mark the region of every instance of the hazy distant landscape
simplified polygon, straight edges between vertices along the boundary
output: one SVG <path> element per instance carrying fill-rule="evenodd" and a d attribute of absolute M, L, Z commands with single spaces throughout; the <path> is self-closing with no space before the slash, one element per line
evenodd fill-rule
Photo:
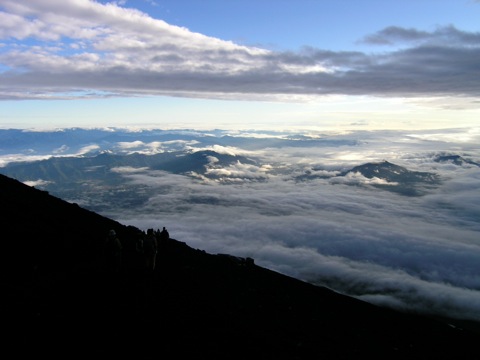
<path fill-rule="evenodd" d="M 145 229 L 167 227 L 172 235 L 193 247 L 213 253 L 225 253 L 254 258 L 259 265 L 374 303 L 398 308 L 468 319 L 480 320 L 480 245 L 480 164 L 479 134 L 462 129 L 445 131 L 361 131 L 346 133 L 292 132 L 164 130 L 88 129 L 73 128 L 54 131 L 0 130 L 0 172 L 35 187 L 126 224 Z"/>

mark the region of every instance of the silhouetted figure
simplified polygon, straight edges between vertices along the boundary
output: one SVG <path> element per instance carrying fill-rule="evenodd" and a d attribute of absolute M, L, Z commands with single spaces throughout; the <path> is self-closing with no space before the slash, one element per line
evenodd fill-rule
<path fill-rule="evenodd" d="M 140 231 L 136 236 L 134 240 L 134 250 L 132 256 L 132 269 L 136 272 L 142 272 L 145 268 L 145 262 L 144 245 L 145 233 L 144 231 Z"/>
<path fill-rule="evenodd" d="M 143 251 L 145 258 L 145 266 L 147 271 L 152 271 L 155 269 L 156 261 L 157 250 L 158 248 L 157 239 L 154 233 L 153 228 L 147 230 L 147 234 L 143 240 Z"/>
<path fill-rule="evenodd" d="M 104 246 L 105 263 L 107 271 L 111 272 L 116 273 L 120 272 L 122 264 L 122 254 L 123 246 L 115 231 L 116 230 L 111 229 L 108 233 Z"/>
<path fill-rule="evenodd" d="M 163 227 L 162 231 L 160 233 L 160 239 L 163 240 L 168 240 L 169 238 L 169 233 L 166 228 L 167 227 Z"/>
<path fill-rule="evenodd" d="M 144 238 L 145 234 L 143 233 L 141 233 L 136 239 L 135 245 L 135 249 L 137 253 L 142 254 L 144 253 L 143 244 L 144 246 Z"/>

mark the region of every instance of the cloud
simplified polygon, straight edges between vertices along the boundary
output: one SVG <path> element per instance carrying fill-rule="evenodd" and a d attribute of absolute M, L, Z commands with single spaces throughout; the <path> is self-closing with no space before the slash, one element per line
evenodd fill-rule
<path fill-rule="evenodd" d="M 95 144 L 91 144 L 93 145 L 88 145 L 83 147 L 80 149 L 79 150 L 76 155 L 81 155 L 88 154 L 88 153 L 99 149 L 101 147 Z M 68 148 L 69 147 L 65 148 L 68 149 Z"/>
<path fill-rule="evenodd" d="M 213 176 L 217 178 L 221 181 L 231 181 L 235 179 L 239 179 L 243 182 L 247 179 L 253 179 L 262 180 L 268 177 L 267 173 L 270 169 L 267 167 L 259 166 L 248 164 L 242 164 L 241 161 L 227 167 L 219 167 L 214 164 L 219 160 L 215 158 L 214 159 L 210 158 L 211 161 L 209 165 L 206 170 L 206 176 Z"/>
<path fill-rule="evenodd" d="M 324 182 L 313 182 L 302 187 L 281 179 L 269 179 L 268 183 L 248 183 L 225 185 L 194 183 L 184 177 L 148 172 L 129 177 L 137 184 L 149 184 L 157 195 L 152 196 L 142 209 L 119 213 L 112 209 L 114 218 L 145 228 L 167 226 L 172 236 L 186 242 L 191 246 L 213 252 L 253 257 L 260 265 L 376 303 L 389 304 L 394 307 L 431 313 L 442 313 L 462 317 L 467 316 L 478 320 L 480 282 L 478 258 L 480 254 L 478 235 L 480 230 L 474 206 L 469 214 L 456 212 L 455 205 L 468 195 L 472 197 L 471 202 L 479 202 L 478 189 L 472 188 L 460 196 L 449 192 L 418 199 L 406 199 L 383 192 L 342 185 L 330 185 Z"/>
<path fill-rule="evenodd" d="M 260 265 L 373 302 L 400 308 L 424 312 L 478 319 L 480 282 L 478 259 L 480 252 L 478 245 L 479 223 L 472 218 L 468 227 L 462 213 L 456 213 L 448 206 L 460 200 L 451 195 L 440 203 L 431 198 L 411 200 L 402 199 L 385 192 L 372 194 L 368 189 L 322 183 L 314 183 L 299 189 L 290 182 L 275 182 L 234 185 L 193 184 L 185 179 L 167 174 L 150 182 L 148 171 L 144 178 L 134 177 L 137 183 L 154 185 L 156 193 L 140 211 L 113 214 L 115 219 L 145 228 L 167 226 L 174 237 L 186 242 L 191 246 L 215 253 L 228 253 L 240 256 L 251 256 Z M 473 201 L 479 201 L 478 190 L 472 191 Z"/>
<path fill-rule="evenodd" d="M 23 183 L 29 186 L 35 187 L 36 186 L 44 186 L 52 183 L 52 182 L 41 179 L 37 179 L 39 180 L 30 181 L 26 181 Z"/>
<path fill-rule="evenodd" d="M 363 184 L 366 185 L 370 184 L 373 185 L 385 185 L 394 186 L 399 184 L 396 182 L 389 182 L 386 180 L 375 177 L 371 178 L 368 178 L 357 172 L 353 172 L 355 173 L 350 173 L 343 177 L 337 177 L 332 179 L 331 182 L 333 184 L 339 184 L 344 183 L 342 184 L 359 185 Z"/>
<path fill-rule="evenodd" d="M 0 64 L 4 70 L 0 75 L 0 99 L 60 98 L 162 95 L 209 98 L 306 101 L 319 96 L 334 94 L 404 97 L 453 97 L 459 99 L 458 103 L 452 101 L 451 107 L 478 106 L 474 99 L 480 95 L 480 85 L 473 74 L 477 71 L 480 49 L 479 34 L 460 30 L 452 26 L 440 27 L 432 32 L 391 26 L 365 37 L 363 41 L 371 44 L 408 45 L 388 52 L 367 54 L 362 52 L 332 51 L 307 47 L 297 52 L 290 51 L 280 52 L 245 46 L 193 32 L 185 28 L 174 26 L 132 8 L 123 7 L 121 2 L 104 4 L 87 0 L 65 0 L 60 4 L 53 0 L 26 0 L 21 2 L 5 0 L 0 5 L 0 38 L 3 42 L 0 52 Z"/>
<path fill-rule="evenodd" d="M 480 33 L 474 33 L 464 32 L 459 30 L 450 24 L 449 26 L 439 27 L 434 32 L 420 31 L 412 28 L 408 29 L 396 26 L 392 26 L 385 28 L 377 33 L 366 36 L 362 41 L 366 43 L 380 45 L 394 45 L 400 43 L 417 43 L 432 44 L 447 45 L 449 42 L 453 44 L 465 46 L 474 46 L 478 47 L 480 43 Z"/>
<path fill-rule="evenodd" d="M 110 169 L 110 171 L 117 173 L 124 174 L 133 174 L 145 172 L 149 169 L 144 167 L 140 168 L 131 167 L 125 166 L 121 166 L 123 167 L 115 167 Z"/>

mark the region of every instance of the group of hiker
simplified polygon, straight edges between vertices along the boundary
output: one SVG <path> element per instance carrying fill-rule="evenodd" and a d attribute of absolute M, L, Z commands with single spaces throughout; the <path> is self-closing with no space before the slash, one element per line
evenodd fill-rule
<path fill-rule="evenodd" d="M 131 242 L 128 244 L 121 240 L 114 229 L 109 230 L 104 242 L 102 251 L 103 255 L 103 260 L 106 271 L 113 273 L 120 273 L 125 266 L 126 251 L 128 252 L 129 266 L 138 269 L 150 272 L 154 272 L 156 265 L 156 259 L 159 248 L 162 243 L 169 239 L 169 233 L 165 227 L 160 231 L 158 228 L 156 231 L 152 228 L 147 229 L 147 231 L 140 231 L 135 240 L 134 247 Z"/>

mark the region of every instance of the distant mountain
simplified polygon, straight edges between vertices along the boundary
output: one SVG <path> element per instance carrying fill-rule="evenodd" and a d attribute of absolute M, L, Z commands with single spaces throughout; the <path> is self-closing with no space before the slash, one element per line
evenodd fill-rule
<path fill-rule="evenodd" d="M 369 186 L 373 186 L 385 190 L 398 193 L 402 195 L 411 196 L 417 196 L 423 194 L 425 190 L 434 186 L 440 183 L 440 179 L 438 175 L 434 173 L 426 172 L 413 171 L 401 166 L 385 161 L 377 162 L 366 163 L 338 173 L 335 177 L 342 177 L 355 176 L 359 174 L 365 178 L 376 181 L 367 182 Z M 330 179 L 333 177 L 308 173 L 297 177 L 297 181 L 303 181 L 318 178 Z M 344 183 L 357 185 L 363 182 L 342 182 Z M 322 169 L 314 169 L 318 171 Z"/>
<path fill-rule="evenodd" d="M 211 176 L 206 172 L 208 164 L 209 166 L 214 158 L 214 166 L 223 168 L 239 162 L 243 164 L 255 164 L 255 161 L 246 157 L 242 156 L 226 154 L 221 154 L 217 152 L 208 150 L 198 151 L 190 153 L 185 153 L 181 154 L 175 153 L 173 159 L 171 155 L 163 161 L 153 164 L 151 169 L 167 171 L 178 174 L 186 174 L 193 172 L 201 174 L 208 177 Z"/>
<path fill-rule="evenodd" d="M 127 155 L 121 155 L 104 152 L 96 155 L 69 157 L 52 157 L 48 159 L 30 162 L 12 162 L 0 169 L 4 175 L 23 181 L 42 179 L 46 181 L 59 183 L 67 181 L 72 182 L 80 182 L 90 180 L 103 180 L 106 184 L 118 182 L 118 174 L 109 170 L 118 167 L 147 168 L 166 171 L 177 174 L 186 174 L 193 172 L 206 175 L 206 166 L 215 158 L 215 165 L 225 167 L 238 162 L 249 164 L 255 163 L 254 160 L 241 156 L 222 154 L 213 151 L 205 150 L 206 151 L 188 152 L 180 151 L 166 152 L 150 155 L 135 153 Z"/>
<path fill-rule="evenodd" d="M 470 165 L 479 166 L 480 168 L 480 164 L 473 161 L 465 158 L 459 155 L 440 155 L 436 157 L 435 156 L 434 161 L 441 163 L 451 163 L 459 166 L 466 165 Z"/>
<path fill-rule="evenodd" d="M 208 169 L 217 168 L 227 168 L 238 163 L 247 164 L 255 164 L 255 160 L 243 156 L 224 154 L 208 150 L 194 152 L 174 151 L 150 155 L 137 153 L 127 155 L 113 154 L 108 152 L 72 157 L 52 157 L 48 159 L 29 162 L 12 162 L 0 169 L 0 173 L 23 182 L 32 182 L 41 181 L 36 187 L 49 192 L 64 199 L 79 202 L 84 201 L 90 203 L 89 209 L 99 212 L 105 210 L 105 204 L 115 207 L 130 208 L 146 202 L 152 194 L 148 187 L 140 184 L 126 186 L 126 180 L 120 172 L 112 171 L 116 168 L 123 168 L 159 170 L 176 174 L 193 175 L 200 175 L 206 178 L 215 179 L 220 177 L 213 172 L 208 172 Z"/>
<path fill-rule="evenodd" d="M 372 183 L 373 186 L 405 195 L 420 195 L 424 189 L 435 185 L 440 182 L 439 176 L 433 173 L 413 171 L 409 170 L 404 167 L 393 164 L 387 161 L 375 163 L 367 163 L 353 168 L 341 174 L 344 176 L 351 174 L 359 173 L 369 179 L 379 179 L 385 181 L 385 183 Z"/>
<path fill-rule="evenodd" d="M 471 323 L 468 329 L 452 319 L 437 320 L 417 315 L 403 313 L 380 307 L 306 283 L 258 266 L 253 260 L 226 254 L 210 254 L 174 239 L 161 241 L 155 272 L 144 272 L 138 265 L 138 254 L 134 245 L 142 232 L 137 228 L 119 223 L 5 176 L 0 175 L 1 236 L 4 254 L 2 323 L 5 327 L 3 352 L 22 358 L 46 356 L 61 359 L 79 357 L 144 359 L 196 357 L 202 359 L 346 359 L 360 358 L 377 359 L 480 359 L 480 334 Z M 102 258 L 104 238 L 111 228 L 117 232 L 124 246 L 122 271 L 116 275 L 104 271 Z"/>

